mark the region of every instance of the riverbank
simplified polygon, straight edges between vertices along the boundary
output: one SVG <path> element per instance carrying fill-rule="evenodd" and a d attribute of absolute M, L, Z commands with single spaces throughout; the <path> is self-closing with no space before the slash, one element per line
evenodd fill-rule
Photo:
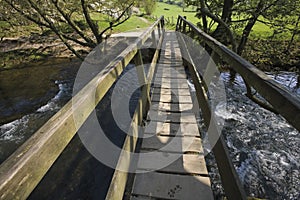
<path fill-rule="evenodd" d="M 55 35 L 47 35 L 49 36 L 35 34 L 35 35 L 29 37 L 7 38 L 0 42 L 0 71 L 10 69 L 23 68 L 29 65 L 27 63 L 32 63 L 36 64 L 50 61 L 56 63 L 55 58 L 62 59 L 76 59 L 75 57 Z M 300 41 L 293 42 L 289 47 L 289 41 L 285 40 L 252 39 L 249 40 L 244 52 L 243 57 L 251 63 L 263 71 L 275 72 L 278 71 L 290 71 L 300 73 Z M 84 51 L 88 52 L 90 50 L 79 46 L 75 46 L 78 50 L 80 48 Z"/>
<path fill-rule="evenodd" d="M 289 47 L 289 41 L 285 40 L 278 40 L 256 39 L 250 39 L 243 55 L 244 58 L 254 65 L 260 69 L 264 71 L 272 72 L 281 71 L 286 71 L 297 72 L 299 75 L 300 69 L 300 41 L 294 42 Z"/>
<path fill-rule="evenodd" d="M 48 101 L 54 97 L 60 91 L 59 85 L 62 81 L 72 79 L 70 78 L 75 77 L 81 62 L 77 59 L 61 58 L 48 58 L 47 60 L 23 65 L 22 68 L 18 68 L 0 71 L 0 111 L 0 125 L 20 118 L 26 114 L 34 112 L 43 105 L 46 105 Z"/>

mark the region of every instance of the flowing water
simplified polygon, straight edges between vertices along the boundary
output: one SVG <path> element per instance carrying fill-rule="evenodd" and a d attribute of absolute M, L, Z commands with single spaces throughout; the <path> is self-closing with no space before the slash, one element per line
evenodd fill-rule
<path fill-rule="evenodd" d="M 229 149 L 231 157 L 248 196 L 270 199 L 300 199 L 300 195 L 299 191 L 300 185 L 300 141 L 299 132 L 286 122 L 284 118 L 258 106 L 245 96 L 246 89 L 240 76 L 237 76 L 233 84 L 229 81 L 230 73 L 222 73 L 220 78 L 224 81 L 227 101 L 217 105 L 215 112 L 216 116 L 222 118 L 225 122 L 222 132 L 226 139 L 227 145 Z M 276 74 L 268 73 L 268 75 L 284 86 L 300 99 L 300 90 L 297 86 L 297 74 L 288 72 L 281 72 Z M 222 196 L 219 176 L 212 158 L 210 155 L 208 161 L 210 166 L 211 176 L 216 181 L 214 186 L 217 194 L 216 196 Z"/>
<path fill-rule="evenodd" d="M 227 102 L 219 104 L 216 108 L 215 114 L 226 121 L 222 132 L 225 136 L 230 153 L 240 178 L 244 186 L 248 196 L 252 196 L 270 199 L 300 199 L 299 189 L 300 187 L 300 169 L 299 171 L 300 143 L 299 133 L 280 116 L 274 114 L 258 106 L 244 95 L 246 89 L 241 79 L 238 75 L 234 83 L 229 82 L 229 73 L 222 73 L 221 77 L 224 82 L 225 86 Z M 84 198 L 89 196 L 79 196 L 86 188 L 95 192 L 90 194 L 94 197 L 99 196 L 97 186 L 89 187 L 104 180 L 109 183 L 109 177 L 113 171 L 102 166 L 82 149 L 73 147 L 65 152 L 59 159 L 62 164 L 57 167 L 52 167 L 52 174 L 57 180 L 62 179 L 68 179 L 69 176 L 77 176 L 76 182 L 71 182 L 70 186 L 66 186 L 69 180 L 64 182 L 56 183 L 53 177 L 51 184 L 44 179 L 44 185 L 40 191 L 32 195 L 32 199 L 38 199 L 41 192 L 50 191 L 56 191 L 54 197 L 70 199 L 80 197 Z M 13 151 L 32 135 L 34 131 L 44 123 L 65 104 L 67 100 L 71 98 L 74 78 L 64 76 L 54 81 L 59 90 L 47 103 L 34 110 L 35 111 L 9 123 L 4 124 L 0 126 L 0 163 L 4 161 Z M 281 72 L 276 74 L 269 72 L 269 76 L 274 78 L 281 84 L 287 87 L 289 90 L 300 98 L 300 89 L 296 87 L 296 73 Z M 219 182 L 216 167 L 213 163 L 212 159 L 208 159 L 208 163 L 215 190 L 219 191 L 219 195 L 223 195 Z M 77 164 L 68 157 L 78 154 L 85 159 Z M 77 169 L 67 171 L 64 176 L 59 175 L 62 166 Z M 84 182 L 85 180 L 91 184 L 81 187 L 82 192 L 75 189 L 79 187 L 77 182 Z M 100 104 L 97 108 L 100 114 L 107 106 Z M 87 173 L 96 180 L 81 178 Z M 108 173 L 103 177 L 98 175 L 100 170 Z M 91 168 L 95 168 L 97 172 L 92 172 Z M 77 138 L 75 144 L 81 143 Z M 80 170 L 86 170 L 86 172 L 77 172 Z M 92 164 L 90 168 L 87 168 L 88 164 Z M 74 194 L 70 196 L 73 191 Z"/>

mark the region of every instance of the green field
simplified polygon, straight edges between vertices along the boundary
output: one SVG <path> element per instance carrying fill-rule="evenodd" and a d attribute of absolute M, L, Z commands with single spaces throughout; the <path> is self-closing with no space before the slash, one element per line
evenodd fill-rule
<path fill-rule="evenodd" d="M 175 29 L 175 25 L 177 21 L 178 15 L 186 16 L 189 21 L 195 24 L 202 21 L 196 17 L 195 18 L 196 12 L 190 12 L 197 8 L 193 7 L 186 8 L 184 9 L 190 11 L 188 12 L 184 12 L 182 7 L 175 4 L 169 4 L 162 2 L 157 2 L 156 8 L 150 17 L 145 15 L 141 17 L 133 15 L 129 20 L 122 24 L 114 28 L 113 29 L 113 33 L 123 32 L 128 31 L 133 31 L 140 30 L 147 27 L 156 20 L 155 19 L 163 15 L 167 21 L 166 26 L 167 29 Z M 9 29 L 8 23 L 0 22 L 0 26 L 1 26 L 8 30 L 1 32 L 0 37 L 6 36 L 4 37 L 28 36 L 34 32 L 38 32 L 42 31 L 36 25 L 22 26 L 16 27 L 13 29 Z M 273 31 L 269 27 L 262 23 L 257 22 L 254 27 L 251 34 L 250 38 L 259 38 L 266 39 L 273 35 Z M 105 17 L 101 17 L 97 16 L 96 20 L 98 20 L 99 27 L 103 27 L 102 29 L 106 28 L 109 24 Z M 277 36 L 278 39 L 282 39 L 290 37 L 290 34 L 285 33 Z M 242 29 L 236 31 L 239 36 L 242 32 Z M 173 1 L 173 3 L 178 3 L 178 1 Z M 212 27 L 214 28 L 217 26 L 215 25 Z"/>
<path fill-rule="evenodd" d="M 184 12 L 182 8 L 177 5 L 171 5 L 166 3 L 158 2 L 157 1 L 157 6 L 153 14 L 151 15 L 155 16 L 160 17 L 158 16 L 164 15 L 165 18 L 170 19 L 174 18 L 175 22 L 175 24 L 178 16 L 179 15 L 186 16 L 188 20 L 192 22 L 192 23 L 196 23 L 200 20 L 199 19 L 195 17 L 196 12 Z"/>
<path fill-rule="evenodd" d="M 179 15 L 188 17 L 187 18 L 187 20 L 195 24 L 201 21 L 201 20 L 196 17 L 195 16 L 196 12 L 184 12 L 182 8 L 177 5 L 172 5 L 162 2 L 157 2 L 157 6 L 153 14 L 151 15 L 155 16 L 160 17 L 158 16 L 164 15 L 165 17 L 166 18 L 171 20 L 173 16 L 173 18 L 175 22 L 175 24 L 178 16 Z M 257 37 L 266 38 L 270 37 L 273 33 L 273 31 L 266 25 L 260 22 L 257 22 L 253 28 L 251 35 L 253 37 Z M 242 33 L 242 29 L 241 29 L 237 31 L 237 35 Z M 174 26 L 167 26 L 167 28 L 174 28 Z M 216 28 L 216 25 L 212 26 Z M 280 34 L 279 37 L 281 37 Z M 192 9 L 187 9 L 190 10 Z"/>

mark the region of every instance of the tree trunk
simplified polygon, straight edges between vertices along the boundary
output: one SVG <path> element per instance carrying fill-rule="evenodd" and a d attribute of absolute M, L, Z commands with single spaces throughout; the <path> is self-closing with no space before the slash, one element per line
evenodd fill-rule
<path fill-rule="evenodd" d="M 291 39 L 289 42 L 288 46 L 286 50 L 286 51 L 290 51 L 289 50 L 293 42 L 295 37 L 298 32 L 297 30 L 299 25 L 300 20 L 300 16 L 299 15 L 294 29 L 293 32 Z"/>
<path fill-rule="evenodd" d="M 204 0 L 200 0 L 201 13 L 203 26 L 203 30 L 206 34 L 208 31 L 208 26 L 205 10 L 206 10 L 206 6 Z"/>
<path fill-rule="evenodd" d="M 244 28 L 242 36 L 238 47 L 237 52 L 238 55 L 242 55 L 243 51 L 245 47 L 249 36 L 251 31 L 257 20 L 257 18 L 253 18 L 249 20 L 245 28 Z"/>
<path fill-rule="evenodd" d="M 233 0 L 224 0 L 224 2 L 223 6 L 221 19 L 229 26 L 231 22 L 232 10 L 233 4 L 234 4 Z M 218 40 L 226 45 L 227 43 L 226 36 L 228 36 L 228 34 L 223 34 L 228 32 L 226 30 L 226 29 L 222 24 L 218 24 L 217 28 L 216 29 L 212 34 L 212 36 Z"/>
<path fill-rule="evenodd" d="M 244 28 L 242 36 L 237 50 L 238 55 L 242 55 L 244 49 L 247 43 L 247 41 L 252 29 L 261 13 L 264 8 L 265 2 L 264 0 L 261 0 L 258 4 L 255 11 L 252 15 L 252 17 L 248 22 L 245 28 Z"/>

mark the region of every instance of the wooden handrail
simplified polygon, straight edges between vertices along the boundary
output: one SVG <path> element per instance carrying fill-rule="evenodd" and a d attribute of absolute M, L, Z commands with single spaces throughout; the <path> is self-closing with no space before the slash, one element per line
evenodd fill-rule
<path fill-rule="evenodd" d="M 280 114 L 292 125 L 300 132 L 300 102 L 298 98 L 293 95 L 286 89 L 282 86 L 246 60 L 229 49 L 224 45 L 201 30 L 190 22 L 183 18 L 184 17 L 179 16 L 179 24 L 183 23 L 188 25 L 191 29 L 195 36 L 199 36 L 205 44 L 209 46 L 213 51 L 219 55 L 221 59 L 227 63 L 238 73 L 243 77 L 246 82 L 250 85 L 263 97 L 271 104 L 276 111 Z M 184 30 L 182 30 L 182 26 L 177 25 L 177 30 L 184 33 Z"/>
<path fill-rule="evenodd" d="M 181 34 L 178 34 L 178 38 L 183 56 L 184 63 L 188 68 L 196 90 L 196 95 L 198 102 L 200 110 L 201 109 L 205 124 L 208 129 L 208 137 L 212 147 L 213 152 L 215 156 L 218 167 L 221 177 L 222 182 L 226 195 L 228 199 L 246 199 L 246 195 L 238 176 L 232 163 L 225 141 L 222 135 L 219 135 L 218 128 L 216 121 L 213 115 L 211 115 L 211 111 L 208 97 L 206 92 L 205 85 L 202 80 L 197 70 L 193 60 L 188 50 L 188 47 L 184 39 Z"/>
<path fill-rule="evenodd" d="M 196 37 L 200 38 L 203 43 L 209 47 L 212 51 L 211 57 L 215 57 L 216 53 L 220 59 L 226 62 L 238 73 L 243 77 L 246 82 L 258 91 L 274 108 L 280 114 L 298 130 L 300 130 L 300 101 L 292 94 L 261 71 L 244 59 L 210 36 L 188 21 L 183 17 L 179 16 L 177 21 L 176 30 L 182 33 L 187 33 L 186 28 L 188 28 L 191 33 L 192 40 Z M 213 150 L 221 177 L 222 182 L 226 195 L 228 199 L 246 199 L 245 192 L 233 165 L 224 139 L 222 135 L 212 135 L 213 140 Z M 199 106 L 201 108 L 206 126 L 216 131 L 212 131 L 213 134 L 217 132 L 217 126 L 214 118 L 211 114 L 210 106 L 209 105 L 205 88 L 207 83 L 203 83 L 201 76 L 203 77 L 197 70 L 184 39 L 181 34 L 177 34 L 179 39 L 182 51 L 186 60 L 185 64 L 188 66 L 196 89 Z M 215 137 L 219 137 L 217 142 Z"/>
<path fill-rule="evenodd" d="M 102 71 L 97 75 L 82 89 L 59 111 L 38 130 L 5 161 L 0 165 L 0 199 L 26 199 L 41 180 L 74 136 L 79 128 L 86 120 L 95 107 L 117 79 L 124 69 L 135 56 L 141 47 L 149 38 L 158 26 L 161 26 L 159 34 L 163 36 L 164 19 L 161 17 L 150 27 L 134 42 L 129 46 L 113 61 Z M 81 112 L 80 118 L 76 117 L 76 123 L 74 120 L 74 112 Z M 92 98 L 94 103 L 89 103 Z"/>
<path fill-rule="evenodd" d="M 154 76 L 154 72 L 156 67 L 160 52 L 164 36 L 164 21 L 162 21 L 161 27 L 157 30 L 160 32 L 159 37 L 158 43 L 155 43 L 156 50 L 153 57 L 149 70 L 147 77 L 139 77 L 139 80 L 146 80 L 144 81 L 140 81 L 140 85 L 143 85 L 140 98 L 139 98 L 137 107 L 134 113 L 131 124 L 129 129 L 129 133 L 126 137 L 123 145 L 121 154 L 118 161 L 117 166 L 112 179 L 109 189 L 107 193 L 106 200 L 117 199 L 124 199 L 124 194 L 130 171 L 131 171 L 135 168 L 133 158 L 131 153 L 135 151 L 138 139 L 140 135 L 139 128 L 142 124 L 143 119 L 147 113 L 150 105 L 150 99 L 149 97 L 152 80 Z M 143 66 L 143 62 L 140 54 L 137 54 L 136 61 L 135 59 L 136 66 Z M 156 34 L 152 34 L 152 39 L 154 40 Z M 122 170 L 118 169 L 122 168 Z"/>

